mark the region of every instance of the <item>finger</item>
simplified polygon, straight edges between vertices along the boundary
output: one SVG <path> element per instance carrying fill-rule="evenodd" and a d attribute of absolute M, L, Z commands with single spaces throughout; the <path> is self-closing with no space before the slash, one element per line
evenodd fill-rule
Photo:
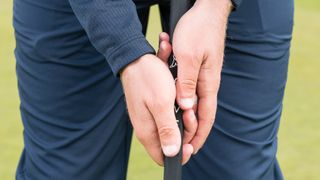
<path fill-rule="evenodd" d="M 126 102 L 130 118 L 130 120 L 135 131 L 134 131 L 137 138 L 144 147 L 150 156 L 157 164 L 162 165 L 163 165 L 163 153 L 162 153 L 160 141 L 157 130 L 157 127 L 151 114 L 145 104 L 140 97 L 135 95 L 139 92 L 131 90 L 136 90 L 132 88 L 129 91 L 129 86 L 124 86 L 124 90 L 126 97 Z"/>
<path fill-rule="evenodd" d="M 198 120 L 198 128 L 196 133 L 194 137 L 191 141 L 190 143 L 193 145 L 194 149 L 194 154 L 196 154 L 203 145 L 205 142 L 212 128 L 214 121 L 216 106 L 216 105 L 217 104 L 208 102 L 206 99 L 200 99 L 199 101 Z M 208 108 L 209 106 L 215 108 Z"/>
<path fill-rule="evenodd" d="M 219 66 L 215 69 L 211 68 L 204 68 L 200 70 L 198 82 L 197 93 L 199 97 L 198 112 L 198 129 L 195 136 L 191 142 L 194 148 L 196 153 L 203 145 L 210 132 L 214 122 L 216 112 L 217 100 L 217 95 L 219 87 L 220 81 L 220 75 Z"/>
<path fill-rule="evenodd" d="M 186 59 L 182 56 L 178 57 L 176 57 L 178 64 L 178 69 L 177 90 L 177 100 L 179 105 L 183 110 L 192 109 L 195 103 L 196 96 L 195 94 L 196 90 L 197 82 L 200 66 L 195 60 L 191 58 L 192 59 L 188 58 L 191 56 L 186 56 Z"/>
<path fill-rule="evenodd" d="M 196 93 L 195 97 L 194 106 L 193 104 L 192 110 L 194 111 L 195 115 L 197 114 L 198 102 L 198 97 Z"/>
<path fill-rule="evenodd" d="M 158 50 L 157 55 L 167 66 L 168 62 L 168 61 L 172 51 L 171 48 L 172 50 L 171 43 L 170 45 L 169 41 L 161 41 L 159 45 L 159 49 Z"/>
<path fill-rule="evenodd" d="M 187 110 L 183 112 L 184 131 L 183 142 L 183 144 L 191 143 L 190 142 L 193 138 L 195 135 L 197 130 L 198 124 L 195 114 L 193 110 Z"/>
<path fill-rule="evenodd" d="M 182 165 L 186 164 L 189 160 L 194 150 L 192 145 L 190 144 L 184 144 L 183 147 L 183 154 L 182 161 Z"/>
<path fill-rule="evenodd" d="M 161 145 L 163 152 L 166 156 L 171 157 L 175 156 L 179 151 L 181 143 L 181 137 L 180 132 L 178 128 L 174 112 L 174 96 L 173 98 L 163 97 L 164 98 L 159 98 L 161 102 L 157 102 L 157 100 L 154 100 L 155 103 L 151 106 L 150 107 L 150 111 L 151 111 L 156 123 L 158 130 Z"/>
<path fill-rule="evenodd" d="M 140 135 L 138 135 L 136 129 L 135 132 L 137 138 L 144 147 L 147 152 L 152 159 L 160 166 L 163 166 L 164 162 L 163 159 L 164 159 L 159 138 L 157 131 L 152 131 L 154 132 L 147 133 Z M 145 129 L 141 129 L 141 131 L 146 131 Z"/>
<path fill-rule="evenodd" d="M 169 42 L 170 40 L 170 39 L 169 35 L 165 32 L 161 32 L 159 35 L 159 45 L 160 43 L 160 42 L 165 41 Z"/>
<path fill-rule="evenodd" d="M 157 129 L 156 125 L 152 116 L 148 109 L 142 105 L 141 108 L 135 108 L 135 114 L 134 116 L 130 116 L 131 121 L 135 131 L 135 134 L 137 138 L 144 147 L 150 156 L 157 164 L 162 166 L 164 162 L 163 161 L 163 155 Z"/>

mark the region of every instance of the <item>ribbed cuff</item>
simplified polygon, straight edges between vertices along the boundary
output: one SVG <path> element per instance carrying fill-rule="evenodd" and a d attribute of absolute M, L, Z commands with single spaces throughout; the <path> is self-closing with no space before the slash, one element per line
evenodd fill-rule
<path fill-rule="evenodd" d="M 146 54 L 155 54 L 155 51 L 145 38 L 144 36 L 136 36 L 131 38 L 127 41 L 123 43 L 113 51 L 109 57 L 107 57 L 107 59 L 115 76 L 118 76 L 120 71 L 127 65 L 132 62 L 136 60 L 140 57 Z"/>

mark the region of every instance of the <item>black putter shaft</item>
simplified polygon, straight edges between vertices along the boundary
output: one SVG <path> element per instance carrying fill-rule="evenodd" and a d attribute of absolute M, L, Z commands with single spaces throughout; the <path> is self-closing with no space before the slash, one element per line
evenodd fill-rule
<path fill-rule="evenodd" d="M 172 157 L 165 157 L 164 164 L 164 180 L 181 180 L 182 168 L 181 161 L 182 163 L 182 144 L 181 142 L 181 147 L 179 152 L 176 156 Z M 184 13 L 190 8 L 192 4 L 192 0 L 171 0 L 170 21 L 170 42 L 172 42 L 173 33 L 176 25 L 179 20 Z M 176 103 L 175 106 L 175 113 L 177 121 L 181 135 L 181 140 L 183 137 L 183 130 L 182 111 Z M 169 60 L 169 68 L 175 80 L 177 76 L 177 64 L 175 60 L 173 55 L 172 54 Z"/>

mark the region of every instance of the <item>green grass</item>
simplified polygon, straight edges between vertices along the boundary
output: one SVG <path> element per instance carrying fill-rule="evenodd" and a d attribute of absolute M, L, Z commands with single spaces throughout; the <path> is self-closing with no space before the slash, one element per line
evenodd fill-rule
<path fill-rule="evenodd" d="M 12 9 L 11 6 L 11 0 L 5 0 L 1 2 L 0 9 L 0 180 L 14 179 L 14 174 L 19 157 L 22 147 L 22 126 L 19 115 L 19 105 L 18 94 L 16 86 L 15 68 L 13 51 L 15 43 L 14 44 L 13 32 L 11 24 Z"/>
<path fill-rule="evenodd" d="M 320 161 L 320 114 L 319 110 L 320 104 L 320 78 L 319 74 L 320 64 L 319 58 L 320 42 L 320 37 L 318 33 L 320 32 L 320 25 L 319 21 L 320 15 L 320 1 L 314 0 L 304 1 L 297 1 L 294 35 L 292 53 L 289 68 L 289 77 L 285 97 L 283 113 L 279 136 L 279 152 L 278 156 L 283 169 L 284 174 L 287 179 L 306 179 L 314 180 L 319 179 Z"/>
<path fill-rule="evenodd" d="M 320 17 L 320 0 L 296 0 L 296 14 L 292 52 L 289 70 L 289 76 L 284 103 L 284 110 L 279 135 L 279 152 L 278 157 L 286 179 L 293 180 L 299 180 L 303 179 L 314 180 L 319 179 L 320 161 L 320 96 L 320 62 L 318 57 L 318 53 L 320 49 L 320 25 L 319 21 Z M 12 9 L 12 0 L 2 0 L 0 7 L 0 179 L 5 180 L 14 179 L 14 175 L 19 156 L 23 146 L 22 137 L 22 126 L 19 113 L 19 104 L 15 73 L 15 63 L 13 54 L 14 46 L 13 30 L 11 25 Z M 162 179 L 162 169 L 153 163 L 139 143 L 134 138 L 133 142 L 128 175 L 128 180 L 139 180 Z M 149 29 L 147 37 L 156 48 L 157 42 L 157 35 L 160 31 L 159 20 L 155 7 L 152 12 Z"/>

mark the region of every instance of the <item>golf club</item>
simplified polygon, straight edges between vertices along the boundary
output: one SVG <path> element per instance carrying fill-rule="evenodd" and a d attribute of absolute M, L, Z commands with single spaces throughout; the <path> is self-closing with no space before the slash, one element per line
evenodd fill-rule
<path fill-rule="evenodd" d="M 182 168 L 181 161 L 182 163 L 182 141 L 181 143 L 181 147 L 179 152 L 176 156 L 172 157 L 165 157 L 164 164 L 164 180 L 181 180 Z M 172 44 L 173 33 L 176 25 L 179 20 L 186 11 L 190 8 L 192 4 L 192 0 L 171 0 L 170 19 L 170 41 Z M 183 128 L 182 111 L 176 103 L 175 106 L 176 119 L 178 124 L 181 135 L 181 141 L 183 137 Z M 169 67 L 172 74 L 175 80 L 176 80 L 177 76 L 177 63 L 173 54 L 171 54 L 169 61 Z"/>

